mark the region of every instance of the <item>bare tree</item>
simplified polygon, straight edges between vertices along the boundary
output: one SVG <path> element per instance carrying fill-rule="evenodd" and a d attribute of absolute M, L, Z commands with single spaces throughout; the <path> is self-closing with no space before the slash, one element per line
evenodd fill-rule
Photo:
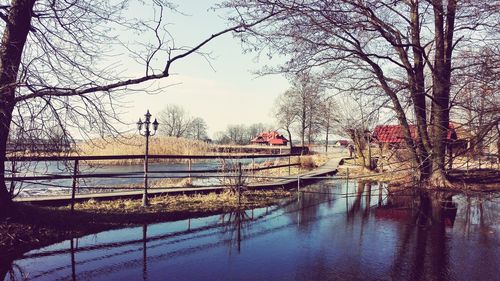
<path fill-rule="evenodd" d="M 247 134 L 246 139 L 250 140 L 254 138 L 260 133 L 264 132 L 264 131 L 269 129 L 270 127 L 265 125 L 262 123 L 256 123 L 248 126 L 246 130 L 247 132 Z"/>
<path fill-rule="evenodd" d="M 340 135 L 349 137 L 354 144 L 356 155 L 362 159 L 362 163 L 365 168 L 370 168 L 370 160 L 365 154 L 365 150 L 369 144 L 369 141 L 367 137 L 367 132 L 371 131 L 374 125 L 378 120 L 378 111 L 370 106 L 370 103 L 368 103 L 360 97 L 356 99 L 346 97 L 342 99 L 339 99 L 338 108 L 335 115 L 336 133 Z"/>
<path fill-rule="evenodd" d="M 2 41 L 0 49 L 0 171 L 0 215 L 5 215 L 12 210 L 13 205 L 4 180 L 7 141 L 11 130 L 29 133 L 35 128 L 46 128 L 46 120 L 53 120 L 67 136 L 72 130 L 83 136 L 96 133 L 102 135 L 116 133 L 113 123 L 117 122 L 115 106 L 126 90 L 138 90 L 132 86 L 146 83 L 142 88 L 151 86 L 150 82 L 170 77 L 172 65 L 187 56 L 198 53 L 202 47 L 212 40 L 226 33 L 243 30 L 240 24 L 215 33 L 193 47 L 178 47 L 166 28 L 163 15 L 172 7 L 167 1 L 157 0 L 147 3 L 140 1 L 69 0 L 65 1 L 28 0 L 2 1 L 0 8 L 0 21 L 2 25 Z M 125 67 L 120 67 L 124 56 L 116 56 L 117 49 L 110 49 L 110 45 L 129 54 L 145 72 L 136 76 L 125 76 Z M 138 19 L 127 16 L 127 9 L 135 4 L 141 5 L 141 9 L 150 8 L 151 12 L 146 14 L 150 18 Z M 127 44 L 123 38 L 124 30 L 131 33 L 152 35 L 139 42 Z"/>
<path fill-rule="evenodd" d="M 195 117 L 197 118 L 192 119 L 188 128 L 187 137 L 198 140 L 203 140 L 208 138 L 208 127 L 204 119 L 200 117 Z"/>
<path fill-rule="evenodd" d="M 498 140 L 498 128 L 500 121 L 500 46 L 488 46 L 475 50 L 466 51 L 461 54 L 462 59 L 457 67 L 454 84 L 456 89 L 452 102 L 451 113 L 459 123 L 460 129 L 464 129 L 469 132 L 470 153 L 479 156 L 484 152 L 485 147 L 495 145 Z"/>
<path fill-rule="evenodd" d="M 226 134 L 232 144 L 240 144 L 238 145 L 244 144 L 248 144 L 249 140 L 247 135 L 246 132 L 247 131 L 245 126 L 240 124 L 241 125 L 228 125 L 226 132 Z"/>
<path fill-rule="evenodd" d="M 309 146 L 312 143 L 314 135 L 318 132 L 320 121 L 319 112 L 320 104 L 324 93 L 321 85 L 319 79 L 311 74 L 304 72 L 293 76 L 291 80 L 292 88 L 285 93 L 287 99 L 291 101 L 289 105 L 295 114 L 297 122 L 298 131 L 301 139 L 301 145 L 304 146 L 306 138 L 307 138 Z"/>
<path fill-rule="evenodd" d="M 319 107 L 319 123 L 325 135 L 325 153 L 328 153 L 329 136 L 332 132 L 332 130 L 336 123 L 338 123 L 338 111 L 339 109 L 336 103 L 333 99 L 333 96 L 329 96 L 322 101 Z"/>
<path fill-rule="evenodd" d="M 293 106 L 294 101 L 292 93 L 288 89 L 288 91 L 279 96 L 275 101 L 275 105 L 273 109 L 276 120 L 278 127 L 283 129 L 287 132 L 290 145 L 291 149 L 293 147 L 292 136 L 291 132 L 293 124 L 297 121 L 297 116 Z"/>
<path fill-rule="evenodd" d="M 429 182 L 431 186 L 449 186 L 445 173 L 445 146 L 449 123 L 451 80 L 456 50 L 468 44 L 497 44 L 498 34 L 497 14 L 498 4 L 490 1 L 422 0 L 401 1 L 383 0 L 360 1 L 350 0 L 328 1 L 314 1 L 228 0 L 222 6 L 233 8 L 236 12 L 232 20 L 240 23 L 267 17 L 266 23 L 248 28 L 252 31 L 241 35 L 250 48 L 258 47 L 264 53 L 286 54 L 289 59 L 285 64 L 268 72 L 295 72 L 318 68 L 336 75 L 336 79 L 354 82 L 360 90 L 375 86 L 382 90 L 391 103 L 393 111 L 403 131 L 405 142 L 414 162 L 420 180 Z M 411 106 L 415 124 L 417 128 L 417 140 L 411 137 L 407 106 Z M 430 113 L 425 109 L 430 102 Z M 373 80 L 376 84 L 369 85 Z"/>
<path fill-rule="evenodd" d="M 227 132 L 223 131 L 219 131 L 214 134 L 214 139 L 215 143 L 220 144 L 230 144 L 231 142 L 231 140 L 227 134 Z"/>
<path fill-rule="evenodd" d="M 166 105 L 168 106 L 159 113 L 159 121 L 162 125 L 160 128 L 160 133 L 165 135 L 179 138 L 180 137 L 187 137 L 188 131 L 191 125 L 191 118 L 187 112 L 181 107 L 177 105 Z"/>

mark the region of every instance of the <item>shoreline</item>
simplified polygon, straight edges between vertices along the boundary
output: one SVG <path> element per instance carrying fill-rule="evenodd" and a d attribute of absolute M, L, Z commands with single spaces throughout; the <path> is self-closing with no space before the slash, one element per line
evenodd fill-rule
<path fill-rule="evenodd" d="M 467 171 L 465 170 L 452 169 L 448 175 L 450 182 L 453 186 L 453 188 L 428 188 L 422 187 L 422 189 L 428 190 L 456 192 L 500 192 L 500 171 L 495 169 L 475 169 Z M 361 180 L 385 182 L 394 186 L 414 187 L 417 183 L 413 181 L 411 172 L 400 172 L 388 170 L 382 172 L 376 171 L 370 171 L 356 164 L 345 164 L 339 165 L 337 174 L 340 176 Z"/>

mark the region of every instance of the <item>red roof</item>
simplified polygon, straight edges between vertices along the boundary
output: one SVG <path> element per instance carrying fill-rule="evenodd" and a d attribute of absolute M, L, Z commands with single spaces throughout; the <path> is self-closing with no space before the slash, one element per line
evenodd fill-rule
<path fill-rule="evenodd" d="M 286 145 L 287 141 L 286 139 L 276 138 L 272 139 L 270 139 L 269 142 L 270 144 L 275 145 Z"/>
<path fill-rule="evenodd" d="M 253 143 L 265 144 L 280 145 L 286 145 L 288 141 L 284 136 L 275 131 L 270 131 L 268 132 L 262 132 L 255 138 L 250 141 Z"/>
<path fill-rule="evenodd" d="M 372 137 L 376 142 L 383 143 L 399 143 L 404 142 L 404 137 L 401 125 L 377 125 L 373 132 Z M 455 126 L 450 122 L 447 137 L 448 140 L 455 139 L 457 138 L 455 130 Z M 417 134 L 417 127 L 414 125 L 409 125 L 410 133 L 412 138 L 416 140 Z"/>
<path fill-rule="evenodd" d="M 338 140 L 338 143 L 343 146 L 348 146 L 349 145 L 349 141 L 347 140 Z"/>

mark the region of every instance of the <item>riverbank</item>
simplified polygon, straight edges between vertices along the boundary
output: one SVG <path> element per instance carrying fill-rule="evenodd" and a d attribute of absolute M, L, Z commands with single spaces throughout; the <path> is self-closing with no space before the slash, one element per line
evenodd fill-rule
<path fill-rule="evenodd" d="M 0 251 L 3 258 L 18 256 L 31 249 L 42 247 L 60 241 L 110 229 L 139 225 L 147 223 L 171 221 L 217 214 L 243 209 L 249 209 L 274 205 L 284 198 L 294 196 L 294 191 L 277 190 L 245 191 L 239 203 L 237 194 L 227 191 L 219 194 L 213 193 L 205 195 L 198 195 L 188 196 L 184 195 L 155 197 L 150 200 L 151 205 L 145 208 L 141 206 L 141 200 L 129 200 L 97 201 L 91 200 L 76 205 L 75 212 L 71 213 L 69 206 L 59 207 L 43 207 L 17 203 L 17 214 L 13 217 L 6 219 L 0 223 Z"/>
<path fill-rule="evenodd" d="M 395 166 L 386 165 L 383 169 L 376 169 L 371 171 L 361 166 L 359 159 L 344 159 L 343 164 L 339 166 L 337 175 L 354 179 L 387 182 L 394 186 L 400 186 L 407 187 L 414 186 L 415 182 L 413 178 L 414 172 L 409 163 L 402 162 Z M 467 170 L 461 169 L 453 169 L 448 171 L 448 178 L 453 187 L 452 191 L 476 191 L 480 192 L 487 191 L 500 191 L 500 172 L 498 169 L 484 168 L 482 169 L 471 169 Z"/>

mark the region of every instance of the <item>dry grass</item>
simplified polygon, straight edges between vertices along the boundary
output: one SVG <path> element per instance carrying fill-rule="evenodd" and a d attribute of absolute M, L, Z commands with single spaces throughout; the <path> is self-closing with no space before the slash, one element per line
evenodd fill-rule
<path fill-rule="evenodd" d="M 268 182 L 272 181 L 272 177 L 285 177 L 289 176 L 296 175 L 309 171 L 322 165 L 326 163 L 329 159 L 328 157 L 322 154 L 316 154 L 312 155 L 292 157 L 290 163 L 293 164 L 299 164 L 299 165 L 290 167 L 290 173 L 288 167 L 278 168 L 258 171 L 253 174 L 256 178 L 251 178 L 247 179 L 247 183 L 257 183 Z M 280 165 L 284 165 L 288 164 L 288 158 L 278 158 L 273 161 L 267 161 L 256 166 L 256 168 L 262 167 L 266 167 Z M 251 165 L 249 165 L 245 168 L 251 168 Z M 257 177 L 269 177 L 271 178 L 259 178 Z"/>
<path fill-rule="evenodd" d="M 379 158 L 378 167 L 372 171 L 362 166 L 363 158 L 356 158 L 345 160 L 343 165 L 338 166 L 338 175 L 344 177 L 348 176 L 353 179 L 358 178 L 364 180 L 369 180 L 385 182 L 390 182 L 396 184 L 400 184 L 410 182 L 412 181 L 412 171 L 407 152 L 401 150 L 390 152 L 390 156 L 383 159 Z M 376 153 L 372 149 L 372 156 L 381 156 Z M 366 151 L 364 155 L 368 155 Z"/>
<path fill-rule="evenodd" d="M 275 203 L 280 199 L 290 196 L 292 192 L 281 190 L 272 190 L 248 191 L 244 192 L 239 205 L 238 204 L 238 198 L 237 194 L 229 190 L 220 193 L 216 193 L 188 195 L 170 195 L 154 197 L 150 199 L 150 206 L 143 209 L 141 200 L 125 199 L 120 200 L 104 201 L 89 200 L 85 202 L 76 204 L 75 209 L 79 211 L 91 211 L 97 213 L 133 213 L 152 214 L 181 212 L 194 213 L 203 212 L 226 211 L 239 208 L 246 209 L 269 205 Z M 65 209 L 69 208 L 69 206 L 62 208 Z"/>
<path fill-rule="evenodd" d="M 131 136 L 112 139 L 98 139 L 89 141 L 78 146 L 77 150 L 80 155 L 88 156 L 109 155 L 143 155 L 145 147 L 145 139 L 141 136 Z M 211 150 L 211 145 L 201 141 L 182 138 L 159 136 L 150 137 L 149 153 L 155 155 L 207 155 Z M 122 165 L 142 163 L 142 159 L 125 159 L 121 160 L 112 160 L 100 161 L 99 164 L 105 164 Z"/>
<path fill-rule="evenodd" d="M 368 170 L 360 165 L 362 159 L 351 159 L 344 161 L 343 165 L 339 166 L 338 171 L 338 176 L 347 176 L 347 171 L 351 179 L 371 180 L 375 181 L 388 182 L 394 185 L 403 186 L 414 186 L 415 182 L 415 170 L 412 166 L 408 153 L 403 150 L 397 150 L 391 152 L 389 157 L 379 161 L 377 169 L 373 171 Z M 498 191 L 500 188 L 500 170 L 493 164 L 489 163 L 486 165 L 483 164 L 483 168 L 479 170 L 477 163 L 470 163 L 468 170 L 464 168 L 464 163 L 454 160 L 454 169 L 448 171 L 448 178 L 454 190 L 481 191 Z"/>

